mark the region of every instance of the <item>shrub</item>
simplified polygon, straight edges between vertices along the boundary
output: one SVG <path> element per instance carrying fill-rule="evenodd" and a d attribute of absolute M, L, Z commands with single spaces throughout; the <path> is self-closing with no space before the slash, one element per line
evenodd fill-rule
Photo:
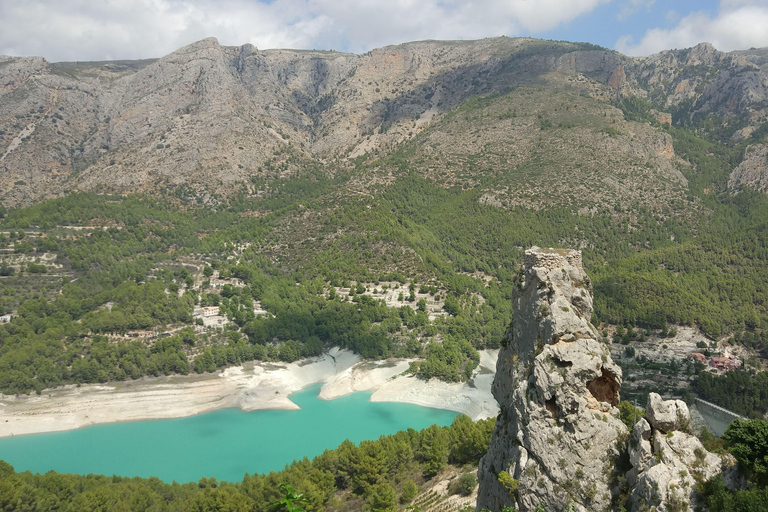
<path fill-rule="evenodd" d="M 477 485 L 477 480 L 474 474 L 470 473 L 465 473 L 449 484 L 449 492 L 452 494 L 459 494 L 463 496 L 467 496 L 471 494 Z"/>

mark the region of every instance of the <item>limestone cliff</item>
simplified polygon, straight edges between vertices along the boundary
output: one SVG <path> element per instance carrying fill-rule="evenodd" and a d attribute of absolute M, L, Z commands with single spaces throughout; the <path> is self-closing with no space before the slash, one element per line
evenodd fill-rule
<path fill-rule="evenodd" d="M 618 408 L 621 372 L 589 321 L 592 311 L 590 282 L 582 267 L 580 252 L 534 248 L 526 252 L 524 268 L 518 278 L 514 298 L 514 323 L 509 329 L 499 356 L 493 390 L 501 411 L 487 455 L 481 460 L 479 472 L 480 486 L 477 509 L 501 510 L 504 506 L 515 505 L 520 511 L 533 510 L 541 501 L 548 510 L 561 510 L 572 504 L 580 510 L 605 510 L 611 505 L 611 479 L 615 460 L 619 455 L 628 430 L 619 419 Z"/>
<path fill-rule="evenodd" d="M 743 160 L 731 173 L 728 180 L 728 188 L 732 190 L 737 190 L 743 187 L 750 187 L 760 191 L 766 191 L 768 188 L 768 145 L 762 144 L 757 144 L 748 147 L 745 152 Z"/>
<path fill-rule="evenodd" d="M 575 198 L 589 197 L 605 208 L 636 201 L 653 210 L 686 199 L 687 186 L 675 160 L 670 136 L 647 123 L 629 120 L 610 103 L 638 95 L 649 100 L 662 118 L 677 126 L 714 114 L 740 126 L 739 138 L 753 132 L 765 117 L 768 94 L 768 69 L 764 50 L 725 54 L 706 44 L 638 59 L 585 44 L 502 37 L 471 41 L 424 41 L 380 48 L 361 55 L 324 51 L 260 50 L 248 44 L 237 47 L 222 46 L 212 38 L 193 43 L 159 59 L 136 61 L 50 63 L 41 57 L 0 57 L 0 201 L 6 206 L 21 206 L 77 190 L 113 193 L 172 191 L 186 203 L 217 204 L 217 197 L 243 193 L 257 199 L 267 192 L 266 183 L 321 170 L 326 177 L 345 173 L 358 163 L 382 160 L 406 142 L 416 151 L 406 167 L 448 186 L 475 187 L 483 177 L 507 169 L 532 169 L 530 182 L 497 183 L 486 191 L 483 202 L 500 206 L 542 207 L 537 188 L 547 188 L 547 200 L 571 207 Z M 361 186 L 388 179 L 386 169 L 380 178 L 361 177 Z M 460 116 L 448 115 L 460 106 L 465 109 Z"/>
<path fill-rule="evenodd" d="M 619 417 L 618 408 L 621 370 L 612 360 L 606 345 L 598 340 L 596 331 L 589 321 L 592 311 L 590 282 L 582 267 L 580 251 L 533 248 L 526 252 L 524 265 L 517 279 L 513 298 L 514 322 L 507 332 L 499 357 L 492 390 L 501 410 L 487 454 L 480 462 L 477 510 L 501 511 L 505 506 L 514 506 L 521 512 L 534 510 L 541 504 L 547 510 L 604 511 L 627 505 L 628 510 L 693 510 L 698 504 L 694 485 L 697 480 L 708 480 L 725 469 L 721 458 L 706 451 L 690 430 L 690 414 L 685 403 L 679 400 L 664 401 L 655 393 L 650 394 L 645 417 L 638 420 L 630 433 Z"/>

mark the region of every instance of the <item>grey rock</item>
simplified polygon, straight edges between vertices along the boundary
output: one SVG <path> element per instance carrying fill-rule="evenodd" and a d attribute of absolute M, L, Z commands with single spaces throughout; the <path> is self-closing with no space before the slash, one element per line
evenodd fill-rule
<path fill-rule="evenodd" d="M 41 57 L 0 57 L 0 198 L 6 206 L 25 205 L 72 190 L 122 193 L 155 191 L 161 187 L 186 186 L 200 198 L 242 191 L 253 177 L 266 180 L 297 174 L 312 165 L 330 165 L 330 173 L 345 169 L 358 156 L 392 149 L 473 96 L 506 92 L 511 87 L 533 85 L 554 74 L 589 97 L 604 101 L 623 96 L 663 97 L 668 111 L 694 99 L 691 115 L 713 113 L 747 119 L 745 130 L 754 128 L 765 113 L 768 86 L 766 56 L 759 51 L 724 54 L 705 44 L 690 49 L 665 52 L 643 59 L 633 59 L 608 50 L 569 43 L 545 43 L 533 39 L 500 37 L 468 42 L 427 41 L 384 47 L 360 55 L 320 51 L 260 50 L 251 45 L 227 47 L 210 38 L 189 45 L 161 58 L 141 61 L 50 63 Z M 654 196 L 670 201 L 662 189 L 679 198 L 686 183 L 676 164 L 670 136 L 642 123 L 632 123 L 622 136 L 585 136 L 577 142 L 615 166 L 632 162 L 647 169 L 638 199 Z M 625 197 L 633 192 L 633 183 L 623 185 L 605 175 L 594 187 Z M 530 130 L 507 131 L 521 156 L 535 141 L 524 137 Z M 459 146 L 462 154 L 477 154 L 484 145 L 460 138 L 450 140 L 451 148 Z M 496 189 L 483 195 L 487 203 L 503 206 L 523 198 L 502 198 Z M 437 143 L 444 134 L 437 133 L 429 143 Z M 250 186 L 248 190 L 256 198 L 260 192 Z"/>
<path fill-rule="evenodd" d="M 505 506 L 516 506 L 520 511 L 532 510 L 542 501 L 547 509 L 560 510 L 572 503 L 579 510 L 604 510 L 610 507 L 611 485 L 611 460 L 619 455 L 621 436 L 626 437 L 626 428 L 618 418 L 619 389 L 621 382 L 621 369 L 612 361 L 606 346 L 597 340 L 594 329 L 589 322 L 592 304 L 589 279 L 583 271 L 580 252 L 534 248 L 526 251 L 524 268 L 518 278 L 518 287 L 513 297 L 515 322 L 505 337 L 505 345 L 500 351 L 493 391 L 502 411 L 488 451 L 480 463 L 478 509 L 499 510 Z M 520 484 L 517 493 L 512 495 L 498 478 L 503 471 Z"/>
<path fill-rule="evenodd" d="M 760 191 L 764 191 L 768 190 L 768 145 L 762 144 L 756 144 L 748 147 L 745 151 L 743 161 L 730 173 L 728 181 L 728 188 L 732 190 L 737 190 L 743 187 L 750 187 Z"/>
<path fill-rule="evenodd" d="M 764 63 L 766 51 L 724 53 L 717 50 L 709 43 L 701 43 L 692 48 L 677 50 L 667 50 L 651 56 L 633 61 L 627 68 L 628 86 L 633 94 L 642 95 L 646 94 L 665 98 L 665 107 L 671 111 L 684 103 L 692 101 L 691 107 L 684 115 L 690 119 L 714 114 L 726 117 L 737 116 L 744 118 L 766 115 L 766 100 L 768 96 L 768 77 Z"/>
<path fill-rule="evenodd" d="M 653 448 L 650 441 L 651 437 L 651 425 L 642 417 L 634 426 L 632 430 L 629 445 L 630 463 L 633 469 L 628 476 L 631 485 L 635 485 L 637 478 L 638 468 L 643 468 L 650 467 L 650 463 L 653 456 Z"/>
<path fill-rule="evenodd" d="M 668 432 L 676 430 L 681 431 L 686 431 L 690 429 L 691 419 L 690 412 L 686 404 L 681 400 L 673 400 L 665 401 L 656 393 L 650 393 L 646 410 L 646 418 L 653 428 L 664 432 Z"/>
<path fill-rule="evenodd" d="M 697 479 L 710 479 L 731 464 L 706 451 L 697 438 L 690 434 L 690 414 L 685 403 L 679 400 L 664 401 L 658 394 L 650 393 L 645 417 L 638 420 L 629 433 L 619 418 L 618 408 L 621 370 L 612 360 L 605 344 L 599 341 L 589 321 L 592 303 L 588 279 L 581 266 L 581 256 L 578 252 L 534 247 L 526 252 L 524 265 L 516 279 L 516 289 L 513 295 L 514 323 L 507 332 L 499 356 L 492 390 L 500 406 L 500 413 L 487 454 L 480 461 L 477 509 L 501 510 L 504 506 L 513 506 L 522 511 L 532 511 L 542 503 L 547 510 L 603 511 L 612 509 L 612 497 L 624 492 L 629 492 L 631 510 L 667 510 L 674 505 L 676 510 L 692 510 L 700 504 L 694 486 Z M 620 456 L 627 456 L 631 467 L 625 475 L 620 474 L 617 464 Z M 625 476 L 629 488 L 619 489 L 620 476 Z M 734 480 L 732 471 L 726 473 L 730 481 Z"/>
<path fill-rule="evenodd" d="M 698 439 L 686 431 L 690 423 L 690 414 L 685 403 L 679 400 L 663 401 L 658 394 L 650 393 L 645 417 L 634 426 L 628 448 L 632 468 L 627 475 L 631 490 L 632 510 L 642 510 L 655 507 L 662 512 L 672 505 L 676 506 L 675 510 L 692 510 L 701 505 L 700 498 L 694 487 L 697 479 L 707 480 L 722 472 L 726 466 L 720 457 L 706 451 Z"/>

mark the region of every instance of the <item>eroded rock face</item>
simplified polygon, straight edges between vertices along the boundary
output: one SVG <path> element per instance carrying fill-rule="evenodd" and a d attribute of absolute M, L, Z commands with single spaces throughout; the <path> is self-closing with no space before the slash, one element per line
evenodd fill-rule
<path fill-rule="evenodd" d="M 327 166 L 329 174 L 344 172 L 355 158 L 393 150 L 473 96 L 502 93 L 518 87 L 566 84 L 581 96 L 600 101 L 636 97 L 654 100 L 660 122 L 672 122 L 670 111 L 678 111 L 681 122 L 713 114 L 745 127 L 737 132 L 739 141 L 754 131 L 768 112 L 768 53 L 763 49 L 724 54 L 708 44 L 637 59 L 580 44 L 500 37 L 469 41 L 422 41 L 376 49 L 361 55 L 324 51 L 260 50 L 249 44 L 233 47 L 220 45 L 213 37 L 198 41 L 161 58 L 135 61 L 49 63 L 41 57 L 0 57 L 0 199 L 5 206 L 22 206 L 77 190 L 104 193 L 153 193 L 161 188 L 178 189 L 188 200 L 216 206 L 218 199 L 242 192 L 253 176 L 266 181 L 304 173 L 311 163 Z M 585 125 L 543 151 L 583 148 L 576 153 L 588 164 L 593 158 L 615 170 L 598 178 L 587 165 L 581 170 L 592 185 L 581 189 L 581 179 L 570 181 L 566 191 L 557 175 L 537 183 L 550 187 L 552 197 L 595 195 L 596 202 L 614 205 L 613 194 L 647 207 L 685 198 L 686 181 L 676 164 L 671 136 L 644 123 L 628 122 L 611 118 L 612 132 L 595 137 L 596 126 Z M 487 163 L 490 169 L 521 166 L 541 141 L 529 135 L 531 124 L 523 117 L 513 122 L 505 118 L 482 126 L 488 133 L 477 139 L 473 130 L 438 129 L 424 142 L 433 160 L 454 160 L 449 154 L 495 153 L 496 143 L 516 149 Z M 498 187 L 484 191 L 483 202 L 501 207 L 542 205 L 519 194 L 501 194 Z M 414 168 L 432 180 L 451 164 Z M 475 186 L 477 169 L 466 180 L 453 174 L 446 182 Z M 758 183 L 762 175 L 748 167 L 743 181 Z M 637 181 L 612 177 L 625 171 L 642 172 Z M 262 192 L 251 186 L 249 193 L 257 197 Z"/>
<path fill-rule="evenodd" d="M 514 323 L 508 331 L 500 353 L 493 390 L 501 411 L 487 455 L 481 460 L 479 473 L 480 485 L 477 509 L 501 510 L 505 506 L 514 506 L 522 511 L 533 510 L 541 501 L 547 510 L 562 510 L 571 503 L 579 510 L 606 510 L 611 506 L 611 480 L 614 462 L 620 451 L 622 437 L 627 438 L 626 428 L 620 420 L 617 408 L 621 378 L 620 368 L 613 362 L 606 346 L 597 340 L 596 330 L 589 322 L 592 311 L 590 280 L 583 271 L 580 252 L 535 248 L 526 252 L 524 268 L 518 278 L 514 301 Z"/>
<path fill-rule="evenodd" d="M 728 181 L 728 188 L 732 190 L 737 190 L 743 187 L 750 187 L 760 191 L 764 191 L 768 190 L 768 145 L 762 144 L 755 144 L 746 149 L 743 161 L 731 172 Z"/>
<path fill-rule="evenodd" d="M 705 450 L 700 441 L 690 433 L 690 413 L 685 403 L 679 400 L 664 401 L 658 394 L 650 393 L 645 417 L 635 424 L 630 437 L 628 450 L 632 468 L 626 476 L 632 490 L 631 497 L 632 510 L 655 509 L 661 511 L 672 509 L 693 511 L 697 503 L 697 497 L 694 487 L 696 477 L 708 480 L 723 471 L 723 463 L 720 457 Z"/>
<path fill-rule="evenodd" d="M 692 510 L 700 504 L 693 486 L 698 479 L 708 480 L 733 464 L 705 450 L 701 443 L 690 431 L 691 417 L 686 404 L 680 400 L 664 400 L 658 394 L 650 393 L 645 417 L 637 421 L 630 433 L 619 419 L 618 409 L 621 372 L 589 322 L 592 311 L 589 279 L 582 270 L 580 252 L 534 248 L 527 251 L 514 296 L 514 323 L 507 332 L 499 357 L 492 391 L 502 409 L 487 454 L 480 462 L 477 510 L 502 510 L 506 505 L 530 512 L 542 503 L 546 510 L 565 510 L 594 511 L 611 510 L 613 499 L 629 492 L 629 510 Z M 620 483 L 625 475 L 628 488 Z M 726 481 L 734 480 L 727 473 Z"/>

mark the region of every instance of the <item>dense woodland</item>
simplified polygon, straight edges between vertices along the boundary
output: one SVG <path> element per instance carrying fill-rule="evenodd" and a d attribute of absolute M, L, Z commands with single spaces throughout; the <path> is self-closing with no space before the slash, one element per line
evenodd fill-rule
<path fill-rule="evenodd" d="M 452 274 L 442 287 L 449 316 L 431 323 L 423 311 L 408 306 L 394 308 L 361 293 L 349 301 L 325 292 L 333 285 L 346 284 L 349 278 L 406 280 L 399 274 L 346 271 L 345 264 L 357 264 L 348 253 L 347 261 L 326 265 L 328 275 L 302 275 L 274 267 L 254 247 L 268 233 L 269 219 L 237 223 L 228 215 L 163 208 L 149 198 L 118 199 L 99 196 L 73 196 L 9 214 L 4 221 L 17 241 L 23 226 L 41 226 L 56 218 L 79 224 L 88 224 L 90 219 L 110 216 L 115 226 L 80 237 L 58 236 L 56 231 L 36 235 L 31 257 L 55 249 L 57 261 L 74 279 L 64 276 L 58 282 L 62 293 L 45 296 L 52 284 L 40 291 L 28 290 L 36 275 L 25 270 L 26 279 L 15 287 L 1 283 L 3 307 L 17 314 L 13 321 L 0 327 L 0 388 L 9 393 L 24 393 L 69 382 L 102 382 L 150 375 L 209 371 L 250 360 L 292 360 L 320 354 L 325 347 L 338 346 L 350 349 L 368 358 L 425 354 L 424 375 L 449 380 L 465 380 L 477 363 L 477 348 L 497 347 L 510 316 L 510 281 L 485 283 L 467 276 Z M 191 330 L 193 305 L 217 305 L 230 320 L 218 343 L 202 345 Z M 187 266 L 179 262 L 186 255 L 194 255 L 214 265 L 220 275 L 239 279 L 244 286 L 225 286 L 219 291 L 195 286 Z M 106 334 L 187 325 L 178 334 L 149 345 L 136 341 L 107 342 Z M 224 256 L 233 243 L 248 240 L 252 245 L 235 261 Z M 257 299 L 272 315 L 256 319 L 252 305 Z M 460 354 L 449 362 L 441 354 Z M 428 344 L 437 335 L 444 344 Z M 213 231 L 201 241 L 198 233 Z M 212 224 L 226 229 L 212 231 Z"/>
<path fill-rule="evenodd" d="M 768 373 L 760 372 L 753 374 L 746 371 L 730 371 L 721 376 L 716 376 L 707 372 L 701 372 L 692 383 L 692 390 L 700 397 L 725 407 L 730 410 L 746 417 L 761 418 L 768 410 Z"/>
<path fill-rule="evenodd" d="M 768 506 L 768 469 L 765 462 L 768 458 L 768 421 L 760 419 L 744 420 L 737 419 L 733 421 L 721 438 L 715 442 L 711 449 L 726 450 L 737 460 L 739 474 L 747 480 L 746 488 L 733 491 L 728 489 L 722 476 L 718 476 L 709 481 L 697 483 L 697 490 L 703 494 L 708 508 L 713 512 L 755 512 L 765 510 Z"/>

